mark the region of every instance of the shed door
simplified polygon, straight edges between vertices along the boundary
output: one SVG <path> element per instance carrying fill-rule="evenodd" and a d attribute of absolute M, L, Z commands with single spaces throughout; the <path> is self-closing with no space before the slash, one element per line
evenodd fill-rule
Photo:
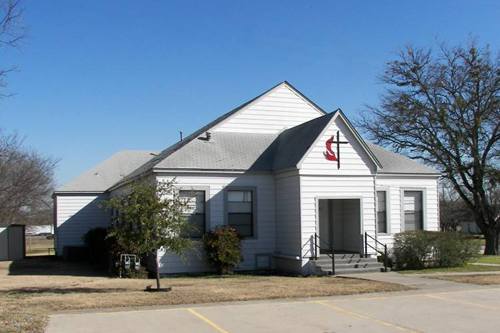
<path fill-rule="evenodd" d="M 16 260 L 24 258 L 25 253 L 24 252 L 25 247 L 24 240 L 24 226 L 9 226 L 8 231 L 8 250 L 9 260 Z"/>

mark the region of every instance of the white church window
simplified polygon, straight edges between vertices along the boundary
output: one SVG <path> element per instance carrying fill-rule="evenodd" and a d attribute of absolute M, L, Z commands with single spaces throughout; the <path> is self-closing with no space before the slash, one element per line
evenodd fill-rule
<path fill-rule="evenodd" d="M 180 190 L 179 193 L 180 198 L 186 200 L 186 206 L 184 215 L 187 219 L 189 224 L 188 237 L 195 238 L 201 238 L 205 231 L 205 222 L 206 218 L 205 207 L 205 191 L 195 190 Z"/>
<path fill-rule="evenodd" d="M 227 190 L 227 224 L 235 228 L 241 237 L 253 237 L 254 221 L 254 194 L 252 190 Z"/>
<path fill-rule="evenodd" d="M 387 192 L 385 191 L 377 191 L 377 229 L 378 233 L 386 233 L 388 232 L 387 223 Z"/>
<path fill-rule="evenodd" d="M 404 231 L 423 230 L 423 191 L 404 191 Z"/>

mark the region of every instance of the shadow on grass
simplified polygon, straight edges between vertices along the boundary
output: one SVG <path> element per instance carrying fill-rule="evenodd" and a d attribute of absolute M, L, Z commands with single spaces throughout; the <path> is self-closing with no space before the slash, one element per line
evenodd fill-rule
<path fill-rule="evenodd" d="M 75 276 L 88 276 L 92 277 L 101 276 L 108 276 L 105 270 L 99 269 L 85 262 L 68 262 L 54 256 L 38 256 L 36 257 L 29 257 L 19 260 L 12 261 L 8 267 L 7 275 L 52 275 Z"/>
<path fill-rule="evenodd" d="M 7 291 L 0 291 L 0 295 L 23 295 L 46 294 L 61 294 L 84 293 L 103 293 L 101 294 L 119 292 L 130 291 L 130 289 L 120 288 L 96 288 L 78 287 L 68 288 L 46 287 L 27 287 L 25 288 L 11 289 Z"/>

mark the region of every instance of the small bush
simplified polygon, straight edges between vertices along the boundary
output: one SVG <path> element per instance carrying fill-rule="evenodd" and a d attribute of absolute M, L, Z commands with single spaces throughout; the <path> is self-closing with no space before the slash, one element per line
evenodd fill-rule
<path fill-rule="evenodd" d="M 207 233 L 203 236 L 204 245 L 207 256 L 209 262 L 215 266 L 219 274 L 225 274 L 232 273 L 234 267 L 240 263 L 241 259 L 241 253 L 240 238 L 237 232 L 234 228 L 227 226 L 219 227 L 214 230 Z"/>
<path fill-rule="evenodd" d="M 455 232 L 410 231 L 397 234 L 395 240 L 393 251 L 396 267 L 398 269 L 422 269 L 428 267 L 452 267 L 461 266 L 479 254 L 480 245 L 477 241 L 468 239 L 462 234 Z"/>
<path fill-rule="evenodd" d="M 469 238 L 463 234 L 456 232 L 441 232 L 439 237 L 436 238 L 435 247 L 434 251 L 436 260 L 435 264 L 439 267 L 453 267 L 462 266 L 472 259 L 479 256 L 480 246 L 481 246 L 480 241 Z"/>
<path fill-rule="evenodd" d="M 391 269 L 394 267 L 394 263 L 393 256 L 391 256 L 391 253 L 388 253 L 387 258 L 387 266 L 390 270 Z M 383 264 L 385 263 L 385 254 L 379 254 L 377 257 L 377 261 Z"/>

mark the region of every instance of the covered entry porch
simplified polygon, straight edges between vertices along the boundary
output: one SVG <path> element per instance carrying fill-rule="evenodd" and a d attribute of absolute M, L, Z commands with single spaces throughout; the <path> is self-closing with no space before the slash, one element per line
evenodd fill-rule
<path fill-rule="evenodd" d="M 361 214 L 362 204 L 360 198 L 319 198 L 317 206 L 317 224 L 316 228 L 319 239 L 319 250 L 320 254 L 327 254 L 333 251 L 338 254 L 349 254 L 347 253 L 359 254 L 363 254 L 363 242 L 361 220 L 362 222 Z"/>
<path fill-rule="evenodd" d="M 368 256 L 365 239 L 362 222 L 363 222 L 362 213 L 363 210 L 361 198 L 319 198 L 317 201 L 317 216 L 316 231 L 313 242 L 314 253 L 311 259 L 313 274 L 342 274 L 368 272 L 379 272 L 383 270 L 384 266 L 378 262 L 377 257 Z"/>

